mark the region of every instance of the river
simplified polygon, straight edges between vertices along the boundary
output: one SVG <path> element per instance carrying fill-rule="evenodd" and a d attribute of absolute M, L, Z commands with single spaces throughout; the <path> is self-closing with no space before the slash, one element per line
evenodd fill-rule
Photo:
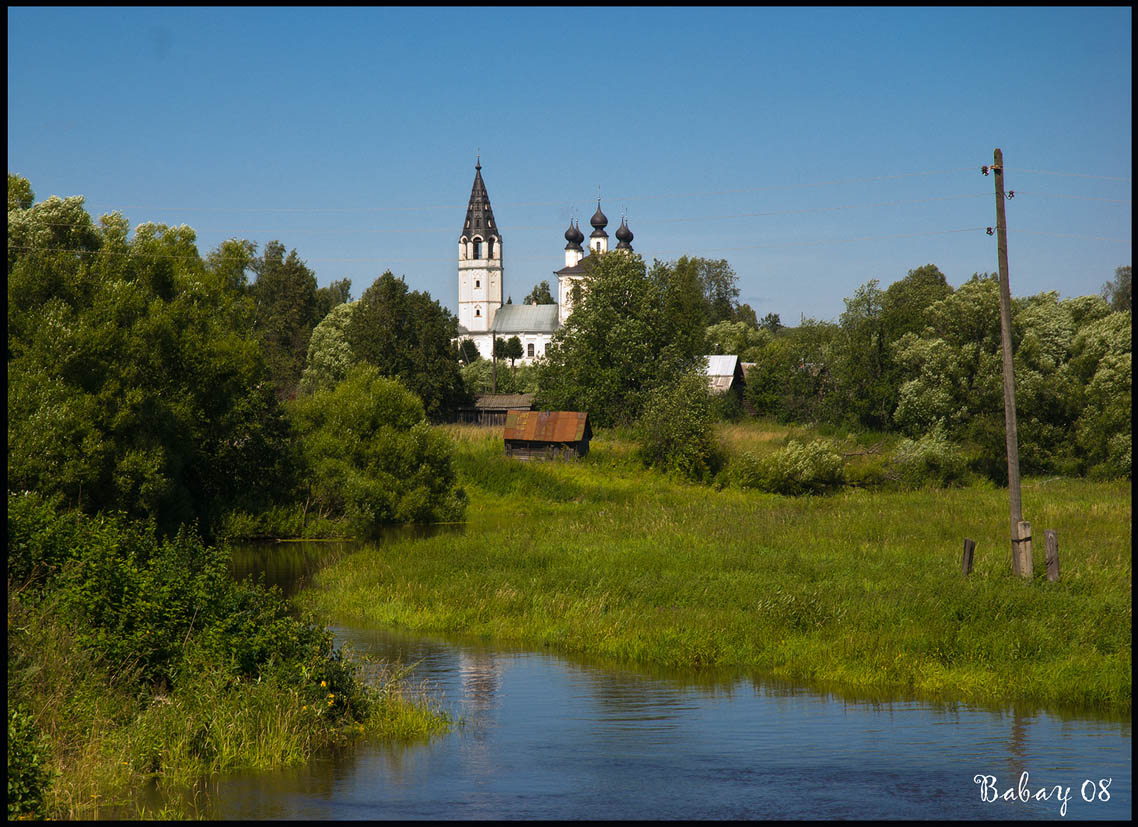
<path fill-rule="evenodd" d="M 358 650 L 416 666 L 413 673 L 461 723 L 452 733 L 418 744 L 394 746 L 361 741 L 292 771 L 233 774 L 210 783 L 201 814 L 222 819 L 948 819 L 1129 819 L 1131 815 L 1131 722 L 1026 708 L 986 708 L 908 700 L 852 699 L 743 675 L 652 672 L 471 641 L 404 635 L 391 630 L 333 627 L 338 640 Z M 343 547 L 302 545 L 239 554 L 238 571 L 267 571 L 269 581 L 293 591 L 324 560 L 348 551 Z"/>

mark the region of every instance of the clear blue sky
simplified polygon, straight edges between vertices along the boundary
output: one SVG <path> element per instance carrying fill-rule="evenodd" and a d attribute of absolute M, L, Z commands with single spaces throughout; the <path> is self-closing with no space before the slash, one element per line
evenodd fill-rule
<path fill-rule="evenodd" d="M 957 286 L 976 272 L 996 271 L 993 179 L 978 172 L 1000 146 L 1007 162 L 1010 279 L 1016 296 L 1054 289 L 1065 297 L 1097 292 L 1118 265 L 1131 264 L 1132 38 L 1130 8 L 752 9 L 553 8 L 261 9 L 8 9 L 8 170 L 29 178 L 37 197 L 83 195 L 93 216 L 119 209 L 132 224 L 150 221 L 193 226 L 203 255 L 229 237 L 283 241 L 314 269 L 321 284 L 350 277 L 355 298 L 387 268 L 456 310 L 456 251 L 477 152 L 503 239 L 506 292 L 516 301 L 563 264 L 564 232 L 573 214 L 587 227 L 599 191 L 612 235 L 624 212 L 646 260 L 692 255 L 727 259 L 738 274 L 742 300 L 793 325 L 805 316 L 835 320 L 859 284 L 878 278 L 883 287 L 931 261 Z"/>

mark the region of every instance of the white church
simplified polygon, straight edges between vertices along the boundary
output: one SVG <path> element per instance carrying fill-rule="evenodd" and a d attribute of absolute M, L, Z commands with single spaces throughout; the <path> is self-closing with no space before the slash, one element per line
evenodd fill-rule
<path fill-rule="evenodd" d="M 574 287 L 580 284 L 598 256 L 608 252 L 609 237 L 605 229 L 609 221 L 601 210 L 599 199 L 596 212 L 589 221 L 593 229 L 589 237 L 589 255 L 581 247 L 586 237 L 573 221 L 565 233 L 565 267 L 553 272 L 557 280 L 557 303 L 544 305 L 503 304 L 502 236 L 493 216 L 479 161 L 476 165 L 476 172 L 464 225 L 459 241 L 458 262 L 458 341 L 469 340 L 474 342 L 483 358 L 491 359 L 493 338 L 508 339 L 516 335 L 522 343 L 523 356 L 520 362 L 526 364 L 545 355 L 555 333 L 571 313 Z M 620 227 L 616 232 L 617 249 L 631 252 L 632 233 L 623 218 Z"/>

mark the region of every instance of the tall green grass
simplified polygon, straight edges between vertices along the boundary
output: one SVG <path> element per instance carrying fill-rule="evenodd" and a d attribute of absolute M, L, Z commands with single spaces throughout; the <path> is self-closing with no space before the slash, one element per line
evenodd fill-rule
<path fill-rule="evenodd" d="M 1036 529 L 1036 576 L 1026 583 L 1011 575 L 1007 491 L 987 486 L 873 493 L 851 489 L 828 497 L 794 497 L 684 484 L 641 468 L 632 460 L 630 443 L 621 434 L 599 434 L 585 462 L 522 463 L 505 458 L 498 430 L 450 429 L 459 445 L 456 467 L 471 499 L 467 532 L 392 543 L 363 551 L 322 572 L 306 603 L 343 619 L 428 631 L 473 634 L 540 647 L 678 667 L 731 667 L 852 692 L 979 702 L 1025 701 L 1052 706 L 1129 711 L 1131 691 L 1130 483 L 1030 479 L 1023 486 L 1024 512 Z M 1042 533 L 1049 527 L 1059 535 L 1063 578 L 1054 584 L 1044 579 Z M 975 572 L 966 579 L 959 571 L 963 537 L 977 541 Z"/>
<path fill-rule="evenodd" d="M 449 728 L 449 717 L 398 673 L 381 671 L 368 682 L 375 687 L 366 720 L 330 730 L 318 720 L 327 711 L 275 678 L 233 684 L 230 675 L 204 664 L 191 681 L 170 692 L 140 692 L 129 671 L 113 674 L 78 644 L 73 631 L 53 617 L 50 603 L 33 609 L 9 597 L 9 706 L 16 702 L 28 710 L 48 748 L 53 779 L 46 793 L 46 814 L 52 819 L 89 819 L 111 817 L 175 818 L 194 815 L 191 792 L 205 777 L 240 769 L 266 770 L 301 764 L 335 743 L 361 735 L 392 740 L 418 740 Z M 165 802 L 155 810 L 144 803 L 148 798 Z M 147 794 L 157 786 L 159 796 Z"/>

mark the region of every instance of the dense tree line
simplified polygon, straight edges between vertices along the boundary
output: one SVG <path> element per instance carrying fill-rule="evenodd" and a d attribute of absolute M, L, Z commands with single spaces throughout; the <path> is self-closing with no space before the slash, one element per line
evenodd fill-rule
<path fill-rule="evenodd" d="M 304 535 L 309 515 L 332 533 L 368 536 L 384 523 L 462 518 L 466 498 L 457 487 L 448 438 L 428 427 L 424 404 L 441 419 L 460 394 L 452 316 L 387 274 L 354 303 L 346 279 L 322 289 L 296 252 L 273 240 L 259 256 L 253 242 L 232 238 L 202 259 L 190 227 L 145 223 L 131 230 L 118 212 L 92 221 L 80 197 L 36 199 L 28 181 L 9 173 L 7 289 L 8 349 L 9 817 L 45 817 L 53 766 L 99 764 L 105 730 L 129 743 L 128 762 L 113 761 L 116 777 L 148 777 L 168 771 L 196 776 L 258 761 L 274 766 L 310 753 L 390 707 L 389 695 L 371 690 L 338 651 L 328 630 L 293 615 L 278 592 L 230 579 L 227 548 L 202 541 L 228 534 Z M 343 345 L 309 367 L 312 377 L 298 397 L 315 328 L 327 316 L 324 338 Z M 263 721 L 276 722 L 268 739 Z"/>
<path fill-rule="evenodd" d="M 954 291 L 934 265 L 925 265 L 883 290 L 873 280 L 855 290 L 837 324 L 810 320 L 764 337 L 761 331 L 717 331 L 719 345 L 740 345 L 743 359 L 753 363 L 745 395 L 755 411 L 788 422 L 819 422 L 920 436 L 941 428 L 948 439 L 967 449 L 975 469 L 998 481 L 1006 481 L 998 282 L 995 275 L 977 274 Z M 1025 473 L 1130 475 L 1131 314 L 1120 299 L 1115 308 L 1099 295 L 1065 299 L 1052 292 L 1013 299 L 1013 343 L 1021 467 Z"/>
<path fill-rule="evenodd" d="M 356 363 L 370 364 L 423 400 L 421 413 L 435 421 L 446 419 L 464 397 L 451 315 L 425 293 L 409 292 L 403 282 L 386 272 L 354 303 L 346 279 L 318 289 L 313 272 L 280 242 L 269 242 L 259 256 L 253 243 L 232 238 L 202 259 L 191 228 L 144 223 L 133 230 L 117 212 L 92 222 L 79 197 L 47 199 L 37 205 L 29 182 L 10 173 L 8 277 L 8 490 L 38 491 L 91 513 L 112 510 L 153 521 L 166 535 L 191 522 L 208 535 L 217 530 L 227 513 L 260 514 L 282 508 L 302 511 L 312 470 L 305 440 L 312 420 L 282 403 L 305 391 L 332 390 Z M 421 519 L 450 496 L 437 492 L 441 500 L 429 507 L 372 508 L 379 520 Z"/>

